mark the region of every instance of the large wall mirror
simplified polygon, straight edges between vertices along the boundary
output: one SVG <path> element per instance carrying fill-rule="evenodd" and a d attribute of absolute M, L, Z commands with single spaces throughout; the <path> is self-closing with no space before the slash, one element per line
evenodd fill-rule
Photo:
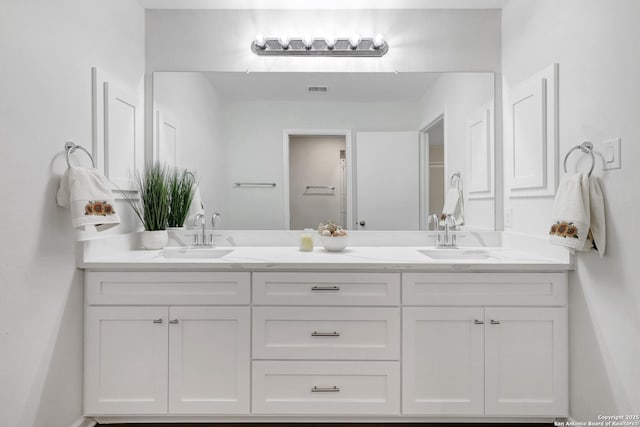
<path fill-rule="evenodd" d="M 315 228 L 321 222 L 333 221 L 353 230 L 425 230 L 429 213 L 451 213 L 462 229 L 495 229 L 494 73 L 345 73 L 273 72 L 251 73 L 215 72 L 154 72 L 153 77 L 153 147 L 154 159 L 195 170 L 199 177 L 201 195 L 207 212 L 221 212 L 225 229 L 292 229 Z"/>

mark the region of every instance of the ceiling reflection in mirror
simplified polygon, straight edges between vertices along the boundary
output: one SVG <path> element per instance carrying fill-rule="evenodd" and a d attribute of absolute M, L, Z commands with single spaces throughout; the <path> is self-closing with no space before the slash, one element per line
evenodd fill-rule
<path fill-rule="evenodd" d="M 350 230 L 423 230 L 450 215 L 448 221 L 462 229 L 493 229 L 495 221 L 494 73 L 311 73 L 155 72 L 153 76 L 153 159 L 193 170 L 199 178 L 199 190 L 207 213 L 221 212 L 225 229 L 292 229 L 317 228 L 319 223 L 334 222 Z"/>

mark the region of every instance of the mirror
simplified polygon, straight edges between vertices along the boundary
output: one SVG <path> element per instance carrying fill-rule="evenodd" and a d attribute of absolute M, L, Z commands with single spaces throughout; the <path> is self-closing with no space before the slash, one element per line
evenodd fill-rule
<path fill-rule="evenodd" d="M 225 229 L 290 229 L 317 228 L 319 222 L 333 221 L 353 230 L 427 230 L 429 213 L 451 214 L 462 229 L 494 229 L 495 218 L 494 195 L 494 73 L 316 73 L 154 72 L 153 77 L 153 159 L 195 170 L 199 178 L 201 196 L 207 213 L 221 212 Z"/>

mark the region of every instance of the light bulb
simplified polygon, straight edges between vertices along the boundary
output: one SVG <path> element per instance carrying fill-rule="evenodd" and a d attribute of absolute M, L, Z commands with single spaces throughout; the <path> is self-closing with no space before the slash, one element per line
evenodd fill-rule
<path fill-rule="evenodd" d="M 360 35 L 358 34 L 353 34 L 350 38 L 349 36 L 349 41 L 351 49 L 356 50 L 361 40 Z"/>
<path fill-rule="evenodd" d="M 266 47 L 266 40 L 263 34 L 257 34 L 254 42 L 256 47 L 260 49 L 265 49 Z"/>
<path fill-rule="evenodd" d="M 382 34 L 377 33 L 373 39 L 373 45 L 374 49 L 379 49 L 383 46 L 384 42 L 384 39 L 382 35 Z"/>
<path fill-rule="evenodd" d="M 278 41 L 282 48 L 282 49 L 287 50 L 289 47 L 290 40 L 289 36 L 285 35 L 281 35 L 283 36 L 278 37 Z"/>
<path fill-rule="evenodd" d="M 305 35 L 302 37 L 302 41 L 305 47 L 305 49 L 310 50 L 312 47 L 314 40 L 314 38 L 309 35 Z"/>
<path fill-rule="evenodd" d="M 337 41 L 337 39 L 334 35 L 330 35 L 326 37 L 325 40 L 327 47 L 329 50 L 333 50 Z"/>

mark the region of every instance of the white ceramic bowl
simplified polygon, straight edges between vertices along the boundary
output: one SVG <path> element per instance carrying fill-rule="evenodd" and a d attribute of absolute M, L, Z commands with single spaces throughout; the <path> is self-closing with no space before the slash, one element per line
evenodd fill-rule
<path fill-rule="evenodd" d="M 330 236 L 320 236 L 323 247 L 328 251 L 333 252 L 339 252 L 343 250 L 347 247 L 348 241 L 348 236 L 339 236 L 334 237 Z"/>

